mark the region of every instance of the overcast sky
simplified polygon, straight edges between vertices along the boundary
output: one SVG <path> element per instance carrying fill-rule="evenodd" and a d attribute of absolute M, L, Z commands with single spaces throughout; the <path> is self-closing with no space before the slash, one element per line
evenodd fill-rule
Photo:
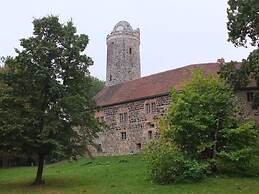
<path fill-rule="evenodd" d="M 226 25 L 227 19 L 226 13 L 227 5 L 227 0 L 123 0 L 18 0 L 1 1 L 0 22 L 1 26 L 0 31 L 0 56 L 14 55 L 14 48 L 18 47 L 20 38 L 31 36 L 32 32 L 32 23 L 33 18 L 37 18 L 52 14 L 59 16 L 62 22 L 65 22 L 71 18 L 80 33 L 88 34 L 90 39 L 86 52 L 95 62 L 94 66 L 90 68 L 91 74 L 105 81 L 106 63 L 106 35 L 110 33 L 116 23 L 121 20 L 125 20 L 129 22 L 135 30 L 139 26 L 141 34 L 141 70 L 143 76 L 195 63 L 214 62 L 219 58 L 223 57 L 226 61 L 235 60 L 240 60 L 247 57 L 252 48 L 235 48 L 231 43 L 227 42 L 227 29 Z"/>

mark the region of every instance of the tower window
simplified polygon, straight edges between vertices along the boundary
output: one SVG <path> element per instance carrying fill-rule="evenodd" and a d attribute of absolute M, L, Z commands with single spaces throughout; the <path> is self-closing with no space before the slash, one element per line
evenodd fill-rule
<path fill-rule="evenodd" d="M 129 48 L 129 54 L 132 54 L 132 48 Z"/>
<path fill-rule="evenodd" d="M 126 140 L 126 132 L 121 132 L 121 138 L 122 140 Z"/>
<path fill-rule="evenodd" d="M 110 75 L 110 81 L 112 81 L 112 75 Z"/>

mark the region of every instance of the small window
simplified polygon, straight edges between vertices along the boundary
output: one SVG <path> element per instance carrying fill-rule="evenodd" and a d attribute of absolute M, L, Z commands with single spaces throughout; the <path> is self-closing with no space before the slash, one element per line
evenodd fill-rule
<path fill-rule="evenodd" d="M 123 114 L 121 113 L 119 114 L 120 118 L 120 123 L 124 122 L 123 121 Z"/>
<path fill-rule="evenodd" d="M 248 102 L 252 102 L 253 100 L 253 92 L 247 92 L 247 100 Z"/>
<path fill-rule="evenodd" d="M 98 144 L 96 148 L 98 150 L 96 151 L 100 153 L 101 151 L 102 153 L 102 148 L 101 144 Z"/>
<path fill-rule="evenodd" d="M 137 143 L 136 146 L 139 151 L 141 148 L 141 143 Z"/>
<path fill-rule="evenodd" d="M 112 81 L 112 75 L 110 75 L 110 81 Z"/>
<path fill-rule="evenodd" d="M 124 123 L 127 123 L 128 119 L 127 113 L 124 113 L 123 115 L 124 119 L 123 117 L 124 120 Z"/>
<path fill-rule="evenodd" d="M 145 105 L 145 110 L 146 114 L 149 114 L 151 112 L 150 108 L 150 104 L 148 103 L 146 104 Z"/>
<path fill-rule="evenodd" d="M 153 102 L 151 105 L 152 113 L 155 113 L 156 111 L 156 104 Z"/>
<path fill-rule="evenodd" d="M 129 48 L 129 54 L 132 54 L 132 48 Z"/>
<path fill-rule="evenodd" d="M 127 123 L 128 121 L 128 117 L 127 113 L 120 113 L 119 115 L 120 123 Z"/>
<path fill-rule="evenodd" d="M 148 139 L 152 139 L 152 131 L 148 131 Z"/>
<path fill-rule="evenodd" d="M 126 138 L 126 132 L 121 132 L 121 138 L 122 140 L 126 140 L 127 136 Z"/>

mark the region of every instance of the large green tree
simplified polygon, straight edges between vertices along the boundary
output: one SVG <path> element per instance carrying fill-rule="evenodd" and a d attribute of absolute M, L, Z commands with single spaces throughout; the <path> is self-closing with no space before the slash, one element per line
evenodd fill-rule
<path fill-rule="evenodd" d="M 235 152 L 246 151 L 249 146 L 255 146 L 256 141 L 255 137 L 257 132 L 253 124 L 237 117 L 239 111 L 238 102 L 230 88 L 226 86 L 225 81 L 220 79 L 216 76 L 212 75 L 204 76 L 202 73 L 198 72 L 194 75 L 193 81 L 186 85 L 186 86 L 182 92 L 172 91 L 172 102 L 167 114 L 167 118 L 169 122 L 170 128 L 169 132 L 170 136 L 181 148 L 185 152 L 199 160 L 211 160 L 212 162 L 211 170 L 217 171 L 217 167 L 214 163 L 219 155 L 224 152 Z"/>
<path fill-rule="evenodd" d="M 33 21 L 34 28 L 32 37 L 21 39 L 20 43 L 21 49 L 16 49 L 16 56 L 5 60 L 5 67 L 6 71 L 0 73 L 0 83 L 4 83 L 7 87 L 1 90 L 0 99 L 0 151 L 19 152 L 29 154 L 36 154 L 38 157 L 38 167 L 37 174 L 34 184 L 40 184 L 44 182 L 42 178 L 44 162 L 45 157 L 54 152 L 60 152 L 69 155 L 76 155 L 84 153 L 88 144 L 93 144 L 93 140 L 102 127 L 99 122 L 95 119 L 94 114 L 96 106 L 89 89 L 93 86 L 88 68 L 94 62 L 84 52 L 89 40 L 87 35 L 77 33 L 76 29 L 71 20 L 64 24 L 60 23 L 58 17 L 54 16 L 47 16 Z"/>

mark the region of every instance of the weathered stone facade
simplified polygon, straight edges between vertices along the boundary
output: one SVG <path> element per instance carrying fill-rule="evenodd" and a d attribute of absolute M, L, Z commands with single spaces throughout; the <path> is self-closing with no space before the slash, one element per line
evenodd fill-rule
<path fill-rule="evenodd" d="M 97 142 L 102 148 L 103 153 L 111 154 L 115 154 L 132 153 L 136 152 L 144 146 L 150 139 L 157 138 L 159 135 L 156 127 L 159 116 L 160 117 L 164 114 L 170 102 L 170 99 L 168 95 L 164 95 L 162 96 L 156 97 L 130 102 L 125 103 L 112 106 L 103 107 L 96 115 L 98 118 L 104 120 L 106 124 L 110 126 L 110 129 L 101 134 Z M 124 133 L 126 136 L 125 138 Z"/>
<path fill-rule="evenodd" d="M 135 153 L 139 151 L 149 140 L 160 137 L 157 128 L 157 124 L 160 117 L 164 115 L 169 105 L 171 100 L 169 95 L 162 95 L 162 96 L 150 98 L 134 101 L 124 103 L 116 105 L 106 106 L 102 108 L 102 110 L 96 113 L 96 117 L 103 120 L 110 128 L 106 131 L 100 134 L 99 138 L 97 141 L 101 148 L 100 152 L 103 154 L 124 154 Z M 242 110 L 241 113 L 243 117 L 254 118 L 259 124 L 259 114 L 258 110 L 253 110 L 251 104 L 248 100 L 247 95 L 249 93 L 253 93 L 256 89 L 250 89 L 236 92 Z M 127 118 L 123 120 L 121 120 L 120 116 L 125 114 Z M 126 134 L 125 139 L 123 133 Z M 147 109 L 149 105 L 149 112 Z"/>
<path fill-rule="evenodd" d="M 133 30 L 129 23 L 125 21 L 120 21 L 116 25 L 111 33 L 107 35 L 107 62 L 106 85 L 109 86 L 121 83 L 125 81 L 132 80 L 140 78 L 140 52 L 139 48 L 140 44 L 140 33 L 139 29 Z"/>

